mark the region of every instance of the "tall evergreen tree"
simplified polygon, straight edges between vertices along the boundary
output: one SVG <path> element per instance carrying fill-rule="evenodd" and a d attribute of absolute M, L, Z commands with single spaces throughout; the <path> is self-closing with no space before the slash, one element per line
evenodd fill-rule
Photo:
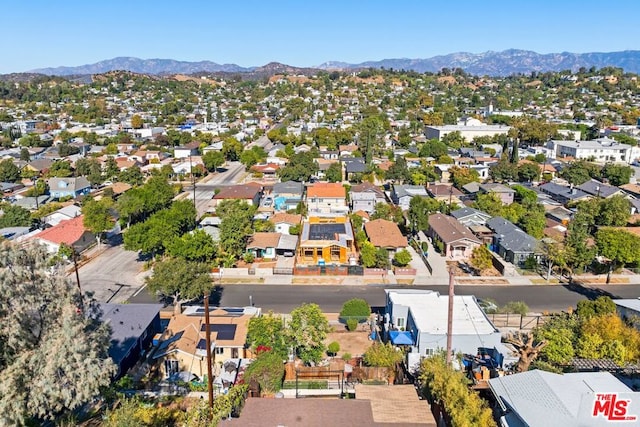
<path fill-rule="evenodd" d="M 50 256 L 43 247 L 31 245 L 21 246 L 4 243 L 0 248 L 0 425 L 24 425 L 30 419 L 52 419 L 63 411 L 78 408 L 99 393 L 99 388 L 108 385 L 116 367 L 106 353 L 110 344 L 108 327 L 100 321 L 97 308 L 83 302 L 76 286 L 67 281 L 62 270 L 52 273 Z"/>

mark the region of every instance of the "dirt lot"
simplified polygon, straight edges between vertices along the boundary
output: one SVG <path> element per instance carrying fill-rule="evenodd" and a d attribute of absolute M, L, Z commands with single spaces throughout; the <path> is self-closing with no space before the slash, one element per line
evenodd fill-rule
<path fill-rule="evenodd" d="M 372 342 L 369 338 L 368 326 L 366 331 L 360 330 L 352 332 L 346 331 L 346 328 L 341 328 L 341 326 L 333 325 L 336 332 L 329 333 L 325 343 L 327 345 L 334 341 L 338 342 L 340 345 L 340 350 L 336 357 L 340 357 L 345 353 L 349 353 L 353 356 L 360 356 L 371 346 Z"/>

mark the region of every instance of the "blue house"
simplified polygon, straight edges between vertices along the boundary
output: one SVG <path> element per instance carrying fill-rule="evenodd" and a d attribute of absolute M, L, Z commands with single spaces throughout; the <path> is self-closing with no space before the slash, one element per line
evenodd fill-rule
<path fill-rule="evenodd" d="M 91 185 L 85 176 L 79 176 L 81 177 L 58 178 L 50 178 L 48 182 L 50 194 L 52 198 L 58 198 L 69 197 L 74 198 L 83 195 L 89 194 L 91 189 Z"/>

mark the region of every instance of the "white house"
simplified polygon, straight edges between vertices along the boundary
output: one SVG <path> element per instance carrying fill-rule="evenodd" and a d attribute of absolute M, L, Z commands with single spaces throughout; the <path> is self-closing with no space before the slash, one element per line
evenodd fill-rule
<path fill-rule="evenodd" d="M 455 132 L 459 132 L 462 137 L 467 141 L 472 141 L 475 137 L 487 136 L 492 137 L 496 135 L 506 135 L 511 128 L 510 126 L 498 125 L 488 125 L 479 121 L 476 119 L 468 119 L 470 120 L 465 120 L 455 125 L 431 126 L 427 126 L 425 129 L 425 135 L 427 139 L 440 139 L 449 134 Z"/>
<path fill-rule="evenodd" d="M 612 139 L 606 138 L 599 138 L 599 139 L 584 141 L 565 141 L 553 140 L 548 143 L 554 150 L 557 157 L 572 157 L 576 159 L 583 159 L 587 160 L 591 159 L 596 162 L 602 163 L 611 162 L 619 162 L 630 163 L 632 160 L 632 146 L 620 143 Z"/>
<path fill-rule="evenodd" d="M 405 289 L 386 289 L 385 338 L 398 345 L 400 341 L 394 340 L 394 336 L 405 342 L 409 342 L 408 366 L 411 370 L 419 362 L 421 357 L 432 355 L 439 350 L 446 350 L 448 313 L 448 296 L 429 290 Z M 501 342 L 501 334 L 488 318 L 473 295 L 454 295 L 452 326 L 452 349 L 454 353 L 476 354 L 478 347 L 495 348 L 507 357 L 508 351 Z M 404 334 L 391 334 L 395 331 L 400 331 Z"/>

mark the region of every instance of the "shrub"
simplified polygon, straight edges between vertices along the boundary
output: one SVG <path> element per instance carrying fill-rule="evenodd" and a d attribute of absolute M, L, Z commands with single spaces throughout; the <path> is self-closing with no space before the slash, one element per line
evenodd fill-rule
<path fill-rule="evenodd" d="M 492 416 L 492 412 L 485 401 L 480 398 L 478 394 L 469 389 L 468 381 L 463 372 L 454 370 L 446 364 L 444 359 L 442 355 L 426 358 L 421 362 L 419 378 L 424 392 L 431 401 L 440 402 L 451 419 L 451 425 L 462 426 L 485 426 L 489 427 L 496 426 Z"/>
<path fill-rule="evenodd" d="M 403 353 L 395 348 L 391 343 L 382 344 L 375 342 L 364 354 L 363 360 L 367 366 L 379 367 L 394 368 L 396 364 L 402 361 L 403 357 Z"/>
<path fill-rule="evenodd" d="M 616 304 L 607 296 L 600 296 L 593 301 L 589 300 L 582 300 L 577 303 L 577 315 L 582 318 L 588 318 L 615 313 L 616 311 Z"/>
<path fill-rule="evenodd" d="M 526 315 L 529 311 L 529 307 L 524 302 L 520 301 L 511 301 L 504 305 L 500 310 L 500 312 L 505 313 L 513 313 L 522 315 Z"/>
<path fill-rule="evenodd" d="M 359 322 L 365 321 L 370 316 L 371 310 L 366 300 L 357 298 L 349 300 L 343 304 L 340 314 L 340 317 L 347 320 L 352 318 Z"/>
<path fill-rule="evenodd" d="M 263 352 L 248 366 L 244 376 L 246 384 L 254 379 L 265 393 L 274 393 L 280 390 L 284 376 L 285 370 L 281 356 L 273 352 Z"/>
<path fill-rule="evenodd" d="M 404 267 L 410 263 L 412 259 L 412 257 L 409 251 L 405 249 L 403 249 L 395 254 L 393 260 L 394 264 L 400 267 Z"/>
<path fill-rule="evenodd" d="M 351 353 L 350 353 L 346 352 L 348 353 L 343 353 L 342 357 L 341 357 L 343 361 L 347 362 L 351 360 L 352 356 Z"/>
<path fill-rule="evenodd" d="M 330 356 L 335 356 L 340 350 L 340 345 L 338 342 L 334 341 L 328 345 L 327 352 L 327 354 Z"/>
<path fill-rule="evenodd" d="M 254 262 L 255 258 L 254 254 L 250 252 L 248 252 L 243 255 L 243 259 L 246 263 L 250 264 Z"/>
<path fill-rule="evenodd" d="M 358 320 L 357 320 L 354 318 L 348 318 L 346 321 L 346 325 L 348 330 L 351 331 L 355 331 L 357 328 L 358 324 Z"/>

